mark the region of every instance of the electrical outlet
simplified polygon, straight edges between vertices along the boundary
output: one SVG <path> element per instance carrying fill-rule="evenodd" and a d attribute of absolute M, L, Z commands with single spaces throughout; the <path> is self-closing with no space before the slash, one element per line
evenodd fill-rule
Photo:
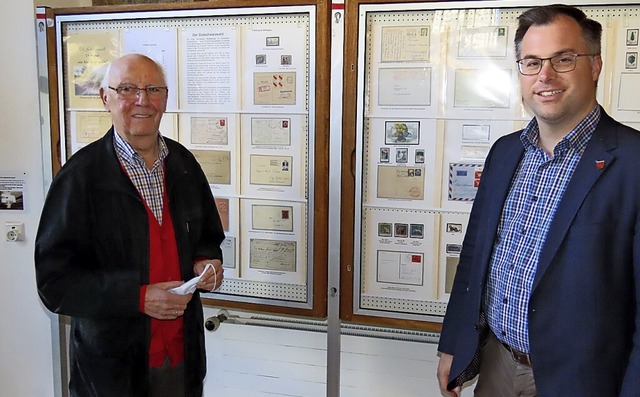
<path fill-rule="evenodd" d="M 6 241 L 15 242 L 24 240 L 24 222 L 6 222 Z"/>

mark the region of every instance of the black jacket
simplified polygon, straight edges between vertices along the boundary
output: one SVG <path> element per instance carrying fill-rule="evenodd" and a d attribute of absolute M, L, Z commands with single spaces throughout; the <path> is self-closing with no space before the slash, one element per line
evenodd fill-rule
<path fill-rule="evenodd" d="M 70 387 L 73 396 L 96 396 L 139 397 L 148 395 L 148 350 L 150 342 L 150 318 L 139 311 L 139 289 L 149 281 L 149 227 L 145 206 L 134 186 L 121 168 L 116 156 L 112 128 L 104 137 L 74 154 L 53 180 L 45 202 L 36 239 L 35 252 L 36 279 L 40 297 L 49 310 L 72 317 L 70 341 L 71 368 Z M 175 141 L 164 138 L 170 152 L 165 160 L 166 184 L 179 255 L 182 278 L 188 280 L 194 276 L 193 265 L 195 257 L 222 258 L 220 247 L 224 234 L 209 185 L 198 163 L 189 151 Z M 185 365 L 187 397 L 200 397 L 206 369 L 202 305 L 196 291 L 184 314 Z"/>

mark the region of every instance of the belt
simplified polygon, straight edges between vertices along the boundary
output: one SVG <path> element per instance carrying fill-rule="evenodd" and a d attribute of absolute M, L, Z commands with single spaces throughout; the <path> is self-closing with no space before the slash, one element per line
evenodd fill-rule
<path fill-rule="evenodd" d="M 532 366 L 530 356 L 528 353 L 525 353 L 514 349 L 505 343 L 500 342 L 502 343 L 501 344 L 510 354 L 513 360 L 517 363 L 524 366 L 530 367 Z"/>

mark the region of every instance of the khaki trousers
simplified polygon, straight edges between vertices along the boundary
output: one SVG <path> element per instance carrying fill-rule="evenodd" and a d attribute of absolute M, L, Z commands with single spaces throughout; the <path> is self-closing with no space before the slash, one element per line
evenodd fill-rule
<path fill-rule="evenodd" d="M 481 349 L 481 359 L 479 377 L 474 392 L 474 397 L 537 397 L 532 368 L 518 363 L 514 361 L 509 352 L 498 340 L 492 332 L 489 332 L 485 346 Z"/>

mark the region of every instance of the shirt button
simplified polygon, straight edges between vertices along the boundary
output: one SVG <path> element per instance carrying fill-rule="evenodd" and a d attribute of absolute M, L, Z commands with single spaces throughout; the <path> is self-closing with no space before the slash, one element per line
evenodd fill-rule
<path fill-rule="evenodd" d="M 508 303 L 508 298 L 503 298 L 502 303 L 504 304 Z"/>

